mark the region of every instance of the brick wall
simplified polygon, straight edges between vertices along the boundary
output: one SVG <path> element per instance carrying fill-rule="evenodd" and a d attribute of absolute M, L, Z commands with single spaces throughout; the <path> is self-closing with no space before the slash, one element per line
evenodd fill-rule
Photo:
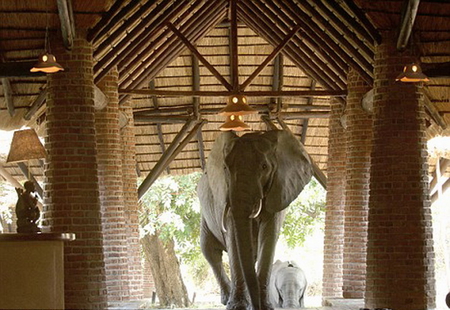
<path fill-rule="evenodd" d="M 430 309 L 435 307 L 435 294 L 433 268 L 433 254 L 430 206 L 428 188 L 424 110 L 420 88 L 415 84 L 395 82 L 395 78 L 405 65 L 413 60 L 404 53 L 396 52 L 395 33 L 383 33 L 383 43 L 377 47 L 375 57 L 375 84 L 373 144 L 371 159 L 371 187 L 370 191 L 366 296 L 366 306 L 370 308 L 379 307 L 387 307 L 397 310 Z"/>
<path fill-rule="evenodd" d="M 98 84 L 98 86 L 106 96 L 108 100 L 107 106 L 100 111 L 96 111 L 95 115 L 97 139 L 99 182 L 100 198 L 102 214 L 104 257 L 105 261 L 106 281 L 106 285 L 108 296 L 108 303 L 110 306 L 129 299 L 128 267 L 127 248 L 128 243 L 123 191 L 122 168 L 122 144 L 119 126 L 118 81 L 118 74 L 117 70 L 111 70 Z"/>
<path fill-rule="evenodd" d="M 327 185 L 326 208 L 325 226 L 323 280 L 323 290 L 322 294 L 324 299 L 328 297 L 342 297 L 342 274 L 343 252 L 344 224 L 344 209 L 345 201 L 344 197 L 345 185 L 345 163 L 346 159 L 345 148 L 346 141 L 344 128 L 341 125 L 340 120 L 343 110 L 343 104 L 331 98 L 331 111 L 329 123 L 329 132 L 327 177 L 328 179 Z"/>
<path fill-rule="evenodd" d="M 66 308 L 77 309 L 106 309 L 106 297 L 102 232 L 96 157 L 97 153 L 94 117 L 94 96 L 92 46 L 85 40 L 78 37 L 74 41 L 73 49 L 69 52 L 59 45 L 52 50 L 65 71 L 48 76 L 48 88 L 46 118 L 47 133 L 45 143 L 48 155 L 45 167 L 45 179 L 43 225 L 49 227 L 51 231 L 76 233 L 76 240 L 66 243 L 64 260 L 65 268 L 65 300 Z"/>
<path fill-rule="evenodd" d="M 123 190 L 125 211 L 125 220 L 127 232 L 129 280 L 130 299 L 140 299 L 143 295 L 143 284 L 139 236 L 138 202 L 137 189 L 136 154 L 135 135 L 132 108 L 130 102 L 126 102 L 121 105 L 121 113 L 127 116 L 128 122 L 121 130 L 122 152 L 122 170 Z"/>
<path fill-rule="evenodd" d="M 347 82 L 348 92 L 345 113 L 347 122 L 346 135 L 346 157 L 347 155 L 346 172 L 345 205 L 345 229 L 343 263 L 343 297 L 348 298 L 363 298 L 365 289 L 366 251 L 368 216 L 369 190 L 370 164 L 370 159 L 372 132 L 372 118 L 370 114 L 362 109 L 361 98 L 371 89 L 359 75 L 356 71 L 350 69 Z"/>

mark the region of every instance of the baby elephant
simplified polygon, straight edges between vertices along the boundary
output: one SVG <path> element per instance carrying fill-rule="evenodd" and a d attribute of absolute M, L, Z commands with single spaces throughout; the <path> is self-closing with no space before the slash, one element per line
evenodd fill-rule
<path fill-rule="evenodd" d="M 304 308 L 304 295 L 307 285 L 307 281 L 303 271 L 295 262 L 291 261 L 282 262 L 278 259 L 273 265 L 269 286 L 269 295 L 270 301 L 274 307 L 285 308 Z"/>

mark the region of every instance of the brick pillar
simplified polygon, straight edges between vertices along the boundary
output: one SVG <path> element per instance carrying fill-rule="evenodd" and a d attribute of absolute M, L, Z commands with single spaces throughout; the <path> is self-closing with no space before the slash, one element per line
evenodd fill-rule
<path fill-rule="evenodd" d="M 117 70 L 112 70 L 97 84 L 108 99 L 108 103 L 106 107 L 95 113 L 97 140 L 100 199 L 102 214 L 106 279 L 106 285 L 108 296 L 108 305 L 117 305 L 118 302 L 129 300 L 128 270 L 127 247 L 127 230 L 125 222 L 122 171 L 122 149 L 119 125 L 118 82 L 118 74 Z"/>
<path fill-rule="evenodd" d="M 425 129 L 425 115 L 420 88 L 417 84 L 395 82 L 396 75 L 403 69 L 403 65 L 411 62 L 412 58 L 396 51 L 395 33 L 383 33 L 382 43 L 377 48 L 375 56 L 375 82 L 373 144 L 371 163 L 371 186 L 370 190 L 368 244 L 366 290 L 366 306 L 370 308 L 387 307 L 397 310 L 430 309 L 435 308 L 434 265 L 430 204 L 428 189 L 427 159 Z"/>
<path fill-rule="evenodd" d="M 126 226 L 127 228 L 128 260 L 130 291 L 130 299 L 141 299 L 143 296 L 143 272 L 141 263 L 138 210 L 139 206 L 137 192 L 136 152 L 135 139 L 135 129 L 133 119 L 133 114 L 131 104 L 127 101 L 121 105 L 121 110 L 122 114 L 127 116 L 128 122 L 121 128 L 122 154 L 122 166 L 123 188 Z"/>
<path fill-rule="evenodd" d="M 345 148 L 346 141 L 344 129 L 339 121 L 343 111 L 343 104 L 331 98 L 331 113 L 329 121 L 329 141 L 328 145 L 327 186 L 324 245 L 323 288 L 322 296 L 324 300 L 330 297 L 342 297 L 342 274 L 343 252 L 344 224 L 344 210 L 345 200 L 344 196 L 345 188 L 345 163 L 346 161 Z"/>
<path fill-rule="evenodd" d="M 346 132 L 347 143 L 346 148 L 347 152 L 345 200 L 345 228 L 343 266 L 343 298 L 363 298 L 365 289 L 366 253 L 368 218 L 370 163 L 370 159 L 372 132 L 372 118 L 370 114 L 362 109 L 361 98 L 371 89 L 358 74 L 350 68 L 347 81 L 348 93 L 347 97 L 346 114 L 347 125 Z"/>
<path fill-rule="evenodd" d="M 44 226 L 48 226 L 51 231 L 76 233 L 76 241 L 65 243 L 65 306 L 70 309 L 106 309 L 106 298 L 102 232 L 97 169 L 97 160 L 96 137 L 94 117 L 94 92 L 92 47 L 85 39 L 76 37 L 71 52 L 65 51 L 61 45 L 52 49 L 59 63 L 64 67 L 66 71 L 48 75 L 48 88 L 46 118 L 47 133 L 46 146 L 48 156 L 45 168 L 44 215 Z"/>

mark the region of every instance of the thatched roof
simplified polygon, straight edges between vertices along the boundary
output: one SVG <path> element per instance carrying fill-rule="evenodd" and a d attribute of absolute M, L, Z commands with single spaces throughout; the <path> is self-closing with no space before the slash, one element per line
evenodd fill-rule
<path fill-rule="evenodd" d="M 326 175 L 327 167 L 328 119 L 330 95 L 287 96 L 287 91 L 330 91 L 330 94 L 345 93 L 348 68 L 356 69 L 368 83 L 373 83 L 373 60 L 374 48 L 380 41 L 380 31 L 400 28 L 403 4 L 409 2 L 400 0 L 311 0 L 303 1 L 241 0 L 237 1 L 219 0 L 140 1 L 126 0 L 107 1 L 67 0 L 50 1 L 2 0 L 0 4 L 0 54 L 6 66 L 0 68 L 0 75 L 5 84 L 9 82 L 17 120 L 10 120 L 9 115 L 6 87 L 0 87 L 0 127 L 7 130 L 27 124 L 42 128 L 45 121 L 45 100 L 41 100 L 46 81 L 45 76 L 18 76 L 1 69 L 26 64 L 35 60 L 43 50 L 47 28 L 54 44 L 62 44 L 61 33 L 71 11 L 60 13 L 63 5 L 72 2 L 73 21 L 77 30 L 86 29 L 87 37 L 94 45 L 95 79 L 97 83 L 114 65 L 119 68 L 121 101 L 131 97 L 136 127 L 138 169 L 143 176 L 147 175 L 189 119 L 205 120 L 200 132 L 192 139 L 169 166 L 170 173 L 186 173 L 200 170 L 224 119 L 216 113 L 224 107 L 233 82 L 233 69 L 237 72 L 239 84 L 244 83 L 253 73 L 283 42 L 284 38 L 290 38 L 279 55 L 271 60 L 245 90 L 255 95 L 249 97 L 249 104 L 258 109 L 259 114 L 248 117 L 246 122 L 255 130 L 266 130 L 262 115 L 279 127 L 286 125 L 300 138 L 319 167 Z M 450 62 L 450 4 L 445 1 L 429 0 L 420 2 L 413 30 L 415 48 L 419 49 L 424 69 L 436 69 L 436 63 Z M 450 109 L 449 81 L 442 72 L 437 72 L 425 86 L 429 122 L 428 139 L 437 135 L 445 135 Z M 11 165 L 7 166 L 12 175 L 20 177 L 21 173 Z M 32 173 L 42 174 L 37 161 Z M 31 115 L 26 114 L 34 106 L 40 107 Z M 217 92 L 215 96 L 206 96 L 205 91 Z M 193 96 L 193 91 L 200 91 L 202 96 Z M 236 49 L 238 58 L 231 57 Z M 208 67 L 208 63 L 215 69 L 216 74 Z M 186 92 L 170 94 L 165 91 Z M 232 33 L 237 28 L 237 36 Z"/>

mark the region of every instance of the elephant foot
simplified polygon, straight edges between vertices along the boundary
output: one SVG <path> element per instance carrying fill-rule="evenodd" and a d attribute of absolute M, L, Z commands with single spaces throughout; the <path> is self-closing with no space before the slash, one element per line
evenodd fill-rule
<path fill-rule="evenodd" d="M 246 300 L 238 301 L 233 301 L 229 300 L 226 306 L 226 310 L 248 310 L 250 306 L 249 305 Z"/>
<path fill-rule="evenodd" d="M 222 289 L 221 296 L 221 302 L 223 305 L 227 305 L 228 302 L 230 297 L 229 293 L 225 292 Z"/>

